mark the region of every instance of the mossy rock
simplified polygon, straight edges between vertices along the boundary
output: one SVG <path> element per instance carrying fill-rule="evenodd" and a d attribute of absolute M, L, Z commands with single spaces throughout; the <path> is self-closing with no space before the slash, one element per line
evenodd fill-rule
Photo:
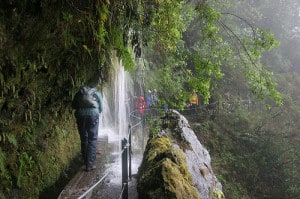
<path fill-rule="evenodd" d="M 196 188 L 194 186 L 190 175 L 187 169 L 185 155 L 181 149 L 177 147 L 174 147 L 174 144 L 169 136 L 165 134 L 164 136 L 160 137 L 156 137 L 149 140 L 144 154 L 144 158 L 141 166 L 139 170 L 138 181 L 137 187 L 139 194 L 139 198 L 148 199 L 153 199 L 157 198 L 162 199 L 179 198 L 177 199 L 191 198 L 195 199 L 200 198 Z"/>

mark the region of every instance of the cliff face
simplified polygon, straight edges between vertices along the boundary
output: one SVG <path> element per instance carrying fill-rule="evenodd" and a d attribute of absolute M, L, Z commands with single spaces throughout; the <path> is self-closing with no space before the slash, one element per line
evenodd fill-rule
<path fill-rule="evenodd" d="M 211 164 L 210 156 L 207 150 L 201 145 L 192 129 L 190 127 L 187 120 L 180 114 L 175 111 L 169 111 L 163 121 L 165 128 L 159 132 L 157 136 L 154 136 L 149 139 L 141 166 L 139 170 L 138 185 L 139 198 L 200 198 L 205 199 L 220 198 L 224 197 L 222 191 L 222 186 L 214 174 Z"/>
<path fill-rule="evenodd" d="M 74 117 L 70 105 L 74 95 L 82 85 L 89 85 L 94 86 L 100 82 L 101 86 L 110 80 L 112 49 L 117 49 L 117 52 L 122 51 L 123 55 L 119 55 L 123 62 L 134 66 L 131 55 L 125 47 L 121 36 L 128 33 L 122 28 L 127 16 L 121 13 L 132 11 L 126 7 L 126 2 L 120 1 L 109 2 L 105 1 L 18 1 L 2 0 L 0 4 L 0 145 L 0 198 L 38 198 L 40 193 L 50 188 L 53 194 L 53 186 L 59 178 L 63 176 L 71 161 L 79 152 L 79 138 Z"/>

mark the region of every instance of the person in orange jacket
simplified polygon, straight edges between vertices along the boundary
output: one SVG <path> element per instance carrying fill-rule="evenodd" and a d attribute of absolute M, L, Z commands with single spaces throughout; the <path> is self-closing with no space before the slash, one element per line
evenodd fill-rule
<path fill-rule="evenodd" d="M 194 91 L 193 91 L 191 96 L 189 100 L 189 106 L 190 108 L 195 110 L 198 105 L 199 101 L 198 100 L 198 96 L 196 92 Z"/>

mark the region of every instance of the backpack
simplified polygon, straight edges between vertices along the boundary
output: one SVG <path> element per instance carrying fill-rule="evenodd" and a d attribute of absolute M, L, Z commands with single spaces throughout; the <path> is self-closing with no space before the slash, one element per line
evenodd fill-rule
<path fill-rule="evenodd" d="M 86 87 L 82 87 L 78 93 L 76 95 L 74 101 L 74 108 L 98 108 L 99 106 L 95 92 L 98 91 L 94 88 Z"/>

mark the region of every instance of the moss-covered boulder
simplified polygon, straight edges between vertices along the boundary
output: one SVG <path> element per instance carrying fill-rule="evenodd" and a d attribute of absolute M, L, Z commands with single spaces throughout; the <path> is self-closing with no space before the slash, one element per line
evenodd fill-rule
<path fill-rule="evenodd" d="M 147 199 L 149 198 L 153 199 L 154 198 L 166 199 L 175 198 L 191 198 L 195 199 L 200 198 L 196 188 L 194 186 L 190 175 L 187 169 L 186 163 L 185 156 L 183 152 L 179 147 L 175 147 L 172 138 L 167 134 L 162 135 L 164 136 L 158 137 L 154 137 L 149 140 L 144 154 L 144 158 L 141 166 L 139 170 L 138 186 L 139 198 Z"/>
<path fill-rule="evenodd" d="M 162 199 L 167 198 L 180 198 L 184 199 L 188 198 L 215 199 L 225 198 L 222 192 L 222 186 L 214 174 L 211 165 L 211 160 L 208 151 L 203 147 L 190 127 L 187 120 L 181 114 L 176 111 L 171 110 L 165 115 L 163 123 L 163 128 L 155 135 L 152 134 L 148 141 L 141 166 L 139 169 L 138 182 L 138 188 L 139 197 L 144 199 L 151 198 L 151 199 L 158 198 Z"/>

